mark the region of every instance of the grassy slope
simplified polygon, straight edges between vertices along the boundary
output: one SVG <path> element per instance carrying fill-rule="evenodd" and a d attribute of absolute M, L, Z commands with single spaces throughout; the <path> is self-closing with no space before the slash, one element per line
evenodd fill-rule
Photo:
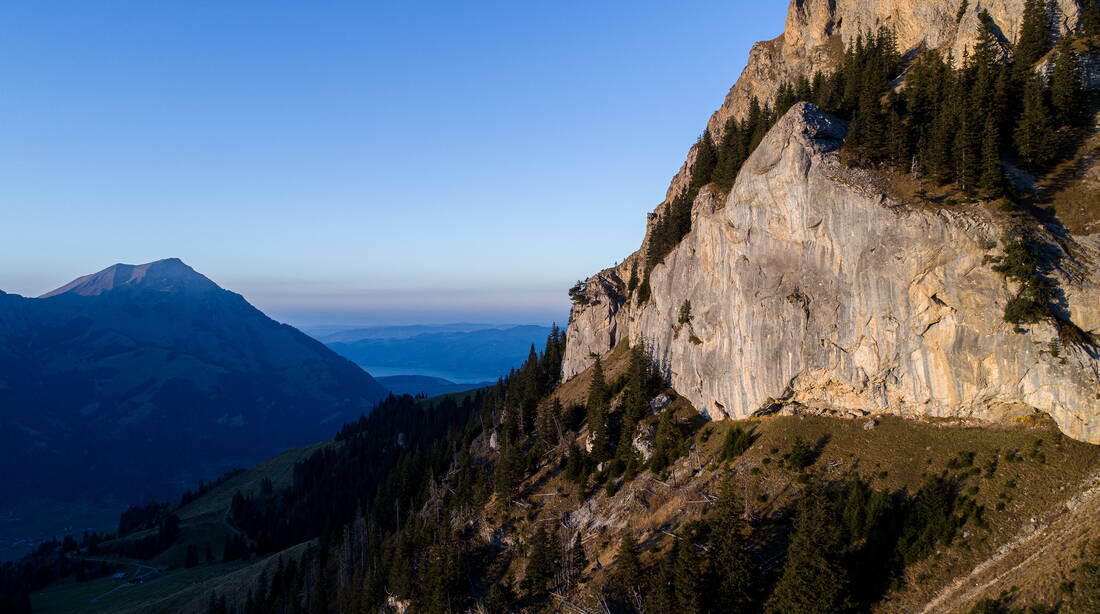
<path fill-rule="evenodd" d="M 148 563 L 155 566 L 166 566 L 170 569 L 161 576 L 146 583 L 131 585 L 127 581 L 104 578 L 78 583 L 70 578 L 53 584 L 32 596 L 35 611 L 53 614 L 113 612 L 206 612 L 208 594 L 212 591 L 233 593 L 247 586 L 275 558 L 271 557 L 245 562 L 221 563 L 224 542 L 231 530 L 224 522 L 226 512 L 237 490 L 247 494 L 258 493 L 264 479 L 270 479 L 276 491 L 291 484 L 295 462 L 327 446 L 338 445 L 331 441 L 325 441 L 289 451 L 245 470 L 177 511 L 181 524 L 181 537 L 176 544 Z M 199 549 L 201 564 L 193 569 L 183 569 L 187 547 L 193 544 Z M 449 397 L 459 402 L 477 392 L 472 390 L 441 395 L 432 400 Z M 302 544 L 280 554 L 298 556 L 306 545 Z M 121 563 L 111 570 L 133 572 L 134 566 Z M 143 531 L 127 536 L 127 540 L 139 539 L 151 532 Z M 208 547 L 216 560 L 210 564 L 204 560 Z"/>
<path fill-rule="evenodd" d="M 336 444 L 326 441 L 292 450 L 250 468 L 213 489 L 176 512 L 181 520 L 181 537 L 176 544 L 148 564 L 170 568 L 162 575 L 145 583 L 129 585 L 128 580 L 99 579 L 80 583 L 68 579 L 51 585 L 31 597 L 35 612 L 54 613 L 84 613 L 205 611 L 208 590 L 234 590 L 243 580 L 258 574 L 266 559 L 249 562 L 221 563 L 222 548 L 231 529 L 223 523 L 223 517 L 235 492 L 240 491 L 246 494 L 258 492 L 263 479 L 271 479 L 276 490 L 291 483 L 294 462 L 323 447 Z M 198 547 L 202 564 L 192 569 L 182 568 L 187 548 L 191 543 Z M 131 573 L 135 568 L 131 565 L 122 564 L 111 569 Z M 208 547 L 216 558 L 214 563 L 205 563 L 205 553 Z M 139 532 L 125 539 L 136 539 L 147 533 Z M 201 601 L 201 607 L 195 604 L 196 600 Z"/>
<path fill-rule="evenodd" d="M 660 482 L 646 472 L 608 498 L 601 487 L 586 503 L 579 499 L 576 486 L 565 482 L 548 466 L 529 481 L 519 503 L 499 506 L 486 520 L 526 536 L 537 523 L 569 513 L 577 520 L 592 563 L 598 559 L 603 570 L 588 569 L 592 588 L 603 584 L 623 530 L 630 529 L 643 548 L 651 552 L 665 549 L 681 524 L 704 515 L 710 507 L 707 497 L 718 494 L 720 481 L 731 472 L 739 476 L 750 513 L 764 517 L 784 512 L 800 489 L 795 473 L 777 466 L 796 436 L 811 441 L 828 440 L 814 468 L 830 479 L 840 479 L 853 471 L 872 481 L 875 488 L 916 491 L 927 475 L 943 471 L 960 452 L 974 452 L 976 467 L 982 467 L 995 456 L 1000 460 L 991 478 L 983 473 L 966 479 L 965 488 L 977 487 L 976 501 L 985 507 L 989 530 L 969 524 L 960 538 L 928 560 L 910 569 L 904 586 L 887 597 L 878 609 L 882 612 L 917 612 L 956 577 L 967 575 L 1035 519 L 1056 518 L 1064 508 L 1063 502 L 1082 490 L 1100 470 L 1100 448 L 1064 438 L 1049 421 L 1040 420 L 999 427 L 962 426 L 956 423 L 919 422 L 883 415 L 874 429 L 864 430 L 865 421 L 806 416 L 783 416 L 709 424 L 696 435 L 696 447 Z M 1022 570 L 971 594 L 933 612 L 961 611 L 982 596 L 994 596 L 1014 584 L 1024 587 L 1023 597 L 1056 601 L 1055 589 L 1066 578 L 1067 568 L 1060 577 Z M 727 430 L 739 426 L 756 429 L 759 438 L 748 452 L 731 463 L 717 463 L 718 450 Z M 1063 551 L 1076 547 L 1078 537 L 1100 534 L 1100 523 L 1081 525 Z M 757 552 L 766 563 L 777 564 L 781 553 L 770 549 Z M 1024 460 L 1007 462 L 1004 454 L 1020 451 Z M 1030 554 L 1026 549 L 1045 540 L 1039 540 L 1022 548 L 1020 555 Z M 515 565 L 513 572 L 522 578 L 522 565 Z M 1042 461 L 1030 451 L 1042 449 Z"/>
<path fill-rule="evenodd" d="M 1090 486 L 1100 470 L 1100 448 L 1064 438 L 1048 420 L 1027 420 L 1004 426 L 981 427 L 946 421 L 914 421 L 882 414 L 872 430 L 863 429 L 866 421 L 806 416 L 781 416 L 707 424 L 695 435 L 693 451 L 676 464 L 665 479 L 657 480 L 647 471 L 609 497 L 600 487 L 585 501 L 578 496 L 576 486 L 563 480 L 552 461 L 528 480 L 516 502 L 491 502 L 480 522 L 520 540 L 539 523 L 569 517 L 581 531 L 590 562 L 587 589 L 598 589 L 606 580 L 622 532 L 629 529 L 650 554 L 667 548 L 681 524 L 708 513 L 707 497 L 718 493 L 720 481 L 732 473 L 739 477 L 749 512 L 761 518 L 786 513 L 800 487 L 793 472 L 779 467 L 779 460 L 797 436 L 809 441 L 828 441 L 813 468 L 832 480 L 856 471 L 878 488 L 915 490 L 928 474 L 942 472 L 960 452 L 974 452 L 974 465 L 982 469 L 995 455 L 999 461 L 991 478 L 984 471 L 966 479 L 965 487 L 977 487 L 976 500 L 985 507 L 989 530 L 967 525 L 965 536 L 908 572 L 906 583 L 881 603 L 879 612 L 917 612 L 938 596 L 934 612 L 965 612 L 977 598 L 996 595 L 1013 585 L 1021 587 L 1021 602 L 1055 602 L 1061 594 L 1058 587 L 1070 578 L 1081 539 L 1100 536 L 1100 493 L 1076 506 L 1077 514 L 1065 514 L 1065 502 Z M 238 593 L 274 558 L 225 564 L 218 562 L 187 570 L 180 568 L 187 543 L 210 544 L 218 561 L 227 530 L 221 519 L 235 491 L 254 492 L 266 476 L 278 487 L 290 480 L 290 467 L 301 456 L 332 442 L 325 442 L 284 454 L 246 471 L 180 510 L 184 540 L 154 561 L 172 567 L 164 576 L 145 584 L 119 589 L 94 604 L 88 601 L 120 586 L 120 581 L 98 580 L 79 584 L 67 579 L 33 596 L 36 608 L 44 612 L 204 612 L 211 591 Z M 731 463 L 718 463 L 718 451 L 727 431 L 737 426 L 754 429 L 759 438 L 748 452 Z M 565 406 L 584 401 L 590 377 L 584 372 L 563 385 L 556 394 Z M 618 348 L 603 359 L 611 382 L 626 369 L 627 351 Z M 757 551 L 764 563 L 777 566 L 781 552 L 774 547 Z M 685 421 L 692 417 L 692 409 L 681 400 L 676 414 Z M 1037 538 L 1013 542 L 1020 532 L 1035 531 Z M 991 559 L 1004 544 L 1017 544 L 1001 558 Z M 590 600 L 584 588 L 571 598 L 581 603 Z M 1004 456 L 1018 451 L 1022 460 L 1009 463 Z M 518 579 L 523 577 L 521 561 L 511 568 Z"/>

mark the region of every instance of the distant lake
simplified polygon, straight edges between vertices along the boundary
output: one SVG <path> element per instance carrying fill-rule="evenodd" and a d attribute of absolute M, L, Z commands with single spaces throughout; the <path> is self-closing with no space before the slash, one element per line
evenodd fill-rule
<path fill-rule="evenodd" d="M 451 372 L 431 369 L 425 369 L 410 367 L 378 366 L 358 365 L 374 377 L 385 377 L 401 375 L 415 375 L 433 377 L 445 379 L 455 383 L 463 384 L 467 383 L 496 382 L 498 378 L 506 374 L 478 374 Z"/>

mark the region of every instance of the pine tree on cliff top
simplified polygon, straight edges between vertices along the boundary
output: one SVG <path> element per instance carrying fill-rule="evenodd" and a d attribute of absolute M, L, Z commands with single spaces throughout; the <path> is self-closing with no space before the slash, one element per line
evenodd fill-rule
<path fill-rule="evenodd" d="M 1033 168 L 1042 168 L 1052 160 L 1055 154 L 1054 129 L 1053 122 L 1045 98 L 1044 88 L 1038 75 L 1030 72 L 1024 85 L 1023 110 L 1015 127 L 1015 141 L 1018 152 Z"/>

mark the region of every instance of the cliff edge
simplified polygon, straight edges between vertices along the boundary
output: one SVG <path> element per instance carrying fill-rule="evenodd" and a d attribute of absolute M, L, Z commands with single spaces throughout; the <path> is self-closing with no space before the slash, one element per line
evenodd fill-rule
<path fill-rule="evenodd" d="M 586 285 L 587 305 L 575 305 L 569 327 L 564 377 L 572 376 L 621 340 L 644 341 L 667 369 L 673 386 L 711 419 L 740 418 L 787 404 L 856 414 L 883 412 L 914 416 L 963 417 L 1002 421 L 1037 411 L 1051 415 L 1066 435 L 1100 444 L 1100 366 L 1094 346 L 1061 343 L 1056 323 L 1039 323 L 1019 332 L 1002 318 L 1005 304 L 1015 295 L 1010 283 L 989 264 L 1001 251 L 1005 225 L 983 203 L 942 208 L 897 202 L 876 186 L 873 174 L 843 165 L 837 153 L 848 125 L 807 103 L 797 104 L 776 124 L 743 167 L 729 196 L 723 200 L 704 189 L 696 200 L 692 232 L 651 272 L 651 298 L 645 302 L 628 300 L 623 266 L 596 274 Z M 1062 290 L 1061 305 L 1067 318 L 1089 333 L 1100 329 L 1100 285 L 1090 263 L 1098 260 L 1096 239 L 1048 236 L 1058 266 L 1050 273 Z"/>

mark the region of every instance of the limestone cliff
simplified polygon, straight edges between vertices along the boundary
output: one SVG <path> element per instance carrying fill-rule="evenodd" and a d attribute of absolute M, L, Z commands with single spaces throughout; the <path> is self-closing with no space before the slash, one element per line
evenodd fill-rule
<path fill-rule="evenodd" d="M 564 373 L 567 379 L 620 340 L 645 340 L 667 367 L 674 387 L 711 418 L 745 417 L 782 401 L 830 409 L 1002 420 L 1036 410 L 1049 413 L 1069 436 L 1100 443 L 1100 362 L 1092 348 L 1057 345 L 1058 332 L 1052 324 L 1038 324 L 1019 334 L 1000 317 L 1014 290 L 988 263 L 998 253 L 1004 221 L 980 203 L 947 209 L 896 202 L 876 186 L 871 174 L 841 165 L 836 151 L 846 133 L 846 124 L 803 102 L 790 110 L 753 153 L 724 202 L 705 190 L 696 201 L 693 231 L 651 273 L 652 299 L 643 303 L 627 301 L 625 279 L 637 253 L 617 269 L 602 272 L 587 282 L 590 304 L 573 308 Z M 1047 238 L 1062 251 L 1054 274 L 1065 294 L 1062 308 L 1071 320 L 1090 332 L 1100 332 L 1100 284 L 1089 263 L 1098 261 L 1100 245 L 1096 239 L 1065 236 Z M 683 302 L 690 300 L 692 319 L 680 324 Z"/>
<path fill-rule="evenodd" d="M 563 376 L 568 379 L 621 340 L 646 340 L 668 368 L 675 387 L 711 418 L 744 417 L 784 401 L 846 410 L 1003 419 L 1034 410 L 1050 413 L 1067 434 L 1100 444 L 1100 364 L 1093 349 L 1061 346 L 1055 326 L 1041 323 L 1020 334 L 1000 316 L 1016 289 L 990 268 L 1008 225 L 1001 215 L 979 204 L 945 209 L 894 201 L 869 175 L 840 166 L 835 152 L 847 130 L 844 123 L 804 104 L 796 106 L 776 125 L 746 164 L 727 198 L 704 188 L 693 202 L 693 231 L 651 273 L 652 299 L 641 304 L 627 298 L 631 271 L 643 269 L 646 243 L 622 263 L 587 279 L 587 304 L 573 307 Z M 987 11 L 1003 40 L 1010 43 L 1019 31 L 1025 0 L 791 0 L 784 35 L 753 47 L 747 66 L 707 125 L 717 135 L 730 117 L 743 118 L 753 97 L 768 102 L 783 82 L 838 67 L 845 43 L 885 25 L 896 33 L 899 49 L 908 54 L 934 47 L 961 57 L 977 38 L 980 11 Z M 1091 334 L 1100 332 L 1100 280 L 1092 269 L 1100 239 L 1048 228 L 1048 242 L 1055 247 L 1063 315 Z M 1078 23 L 1077 0 L 1055 0 L 1052 4 L 1056 29 L 1063 32 Z M 694 149 L 670 185 L 668 196 L 681 192 L 694 159 Z M 686 300 L 693 308 L 692 322 L 681 325 L 679 313 Z"/>

